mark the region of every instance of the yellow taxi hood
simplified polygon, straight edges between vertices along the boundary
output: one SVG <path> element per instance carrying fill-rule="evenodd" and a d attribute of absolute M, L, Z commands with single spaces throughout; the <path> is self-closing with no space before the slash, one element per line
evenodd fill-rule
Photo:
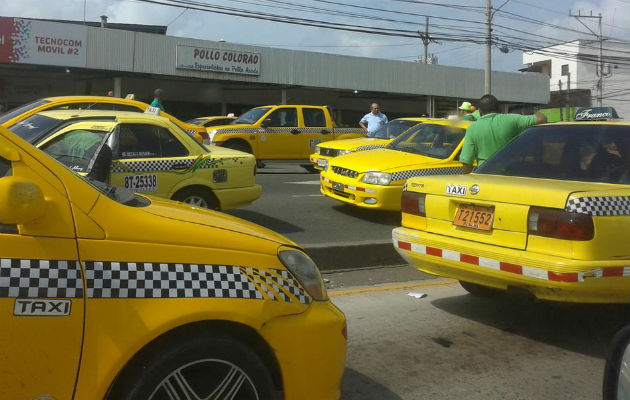
<path fill-rule="evenodd" d="M 388 172 L 403 169 L 408 169 L 408 167 L 420 167 L 426 164 L 432 164 L 445 161 L 440 159 L 394 150 L 384 149 L 371 150 L 348 154 L 331 160 L 331 165 L 350 169 L 362 173 L 369 171 L 375 171 Z"/>
<path fill-rule="evenodd" d="M 588 192 L 594 193 L 628 191 L 627 186 L 602 183 L 594 183 L 531 178 L 476 174 L 465 175 L 416 177 L 407 181 L 407 190 L 462 199 L 468 198 L 476 200 L 564 209 L 568 199 L 572 194 Z M 447 194 L 447 185 L 460 185 L 466 188 L 465 195 Z M 471 194 L 471 188 L 474 184 L 478 186 L 472 192 L 478 194 Z"/>
<path fill-rule="evenodd" d="M 209 152 L 211 156 L 226 157 L 244 157 L 253 158 L 254 156 L 248 153 L 224 147 L 218 146 L 209 146 Z"/>
<path fill-rule="evenodd" d="M 234 124 L 230 124 L 228 125 L 224 125 L 216 126 L 209 128 L 208 129 L 209 132 L 216 130 L 219 132 L 222 130 L 227 129 L 232 129 L 230 130 L 238 129 L 251 128 L 256 126 L 252 124 L 238 124 L 232 125 Z"/>
<path fill-rule="evenodd" d="M 329 148 L 343 150 L 354 150 L 360 146 L 373 145 L 386 145 L 391 141 L 387 139 L 370 138 L 364 137 L 366 138 L 358 138 L 339 140 L 329 141 L 318 144 L 318 147 L 323 148 Z"/>
<path fill-rule="evenodd" d="M 150 197 L 151 205 L 141 208 L 142 211 L 164 218 L 231 231 L 286 245 L 297 246 L 297 245 L 283 236 L 273 231 L 242 219 L 219 212 L 204 209 L 190 206 L 186 204 Z M 199 240 L 201 245 L 207 245 L 207 238 L 202 237 L 197 239 L 189 236 L 183 239 L 187 244 L 195 245 L 194 241 Z"/>

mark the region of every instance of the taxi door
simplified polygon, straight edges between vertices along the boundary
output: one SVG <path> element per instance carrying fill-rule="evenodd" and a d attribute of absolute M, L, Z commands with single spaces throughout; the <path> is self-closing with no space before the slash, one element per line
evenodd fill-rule
<path fill-rule="evenodd" d="M 314 153 L 317 145 L 322 142 L 334 139 L 333 129 L 331 128 L 333 124 L 323 109 L 314 107 L 302 107 L 301 110 L 302 123 L 304 127 L 302 136 L 302 140 L 300 150 L 300 158 L 309 159 L 310 155 Z"/>
<path fill-rule="evenodd" d="M 302 143 L 306 139 L 303 134 L 304 129 L 299 126 L 298 109 L 295 107 L 279 107 L 266 116 L 263 121 L 263 125 L 258 134 L 259 158 L 264 159 L 296 159 L 309 158 L 302 155 Z"/>
<path fill-rule="evenodd" d="M 193 154 L 180 140 L 177 135 L 172 132 L 165 126 L 143 123 L 120 123 L 109 141 L 112 149 L 112 164 L 110 176 L 110 183 L 115 186 L 160 197 L 169 197 L 178 183 L 193 176 L 185 173 L 192 168 L 197 155 Z"/>
<path fill-rule="evenodd" d="M 84 305 L 83 277 L 78 259 L 75 229 L 70 205 L 63 183 L 37 160 L 7 140 L 0 131 L 0 399 L 71 399 L 78 371 L 83 337 Z"/>

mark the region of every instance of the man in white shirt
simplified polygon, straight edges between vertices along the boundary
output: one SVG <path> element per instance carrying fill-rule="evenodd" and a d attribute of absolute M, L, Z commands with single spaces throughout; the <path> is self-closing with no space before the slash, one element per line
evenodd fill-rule
<path fill-rule="evenodd" d="M 376 103 L 372 103 L 371 108 L 371 112 L 367 114 L 360 120 L 359 125 L 370 134 L 376 131 L 388 122 L 387 116 L 380 112 L 380 106 Z"/>

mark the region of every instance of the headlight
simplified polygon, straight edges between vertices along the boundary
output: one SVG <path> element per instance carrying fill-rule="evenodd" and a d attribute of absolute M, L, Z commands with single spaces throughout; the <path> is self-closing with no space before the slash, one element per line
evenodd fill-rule
<path fill-rule="evenodd" d="M 315 152 L 316 154 L 320 154 L 320 150 L 321 151 L 319 146 L 316 146 L 315 148 Z"/>
<path fill-rule="evenodd" d="M 328 162 L 327 161 L 323 168 L 324 172 L 327 172 L 329 168 L 330 163 Z"/>
<path fill-rule="evenodd" d="M 354 151 L 350 150 L 338 150 L 337 155 L 339 156 L 351 153 Z"/>
<path fill-rule="evenodd" d="M 278 256 L 283 265 L 294 275 L 307 292 L 314 300 L 321 301 L 329 300 L 328 298 L 324 282 L 316 265 L 306 254 L 301 251 L 292 249 L 287 249 L 279 251 Z"/>
<path fill-rule="evenodd" d="M 364 183 L 376 185 L 388 185 L 391 181 L 391 174 L 382 172 L 368 172 L 363 175 L 362 182 Z"/>
<path fill-rule="evenodd" d="M 209 141 L 212 142 L 214 141 L 214 138 L 217 132 L 217 130 L 214 130 L 210 131 L 208 135 L 209 137 Z"/>

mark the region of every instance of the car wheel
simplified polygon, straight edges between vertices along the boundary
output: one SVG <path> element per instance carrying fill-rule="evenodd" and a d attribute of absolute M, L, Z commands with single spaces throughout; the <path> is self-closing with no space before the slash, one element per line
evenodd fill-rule
<path fill-rule="evenodd" d="M 220 209 L 218 201 L 209 191 L 199 188 L 186 188 L 181 190 L 174 195 L 172 199 L 178 201 L 198 207 L 211 209 L 216 210 Z"/>
<path fill-rule="evenodd" d="M 459 281 L 460 285 L 469 293 L 475 296 L 482 297 L 488 297 L 495 296 L 503 292 L 497 289 L 477 284 L 463 281 Z"/>
<path fill-rule="evenodd" d="M 316 169 L 313 165 L 307 164 L 303 164 L 300 166 L 310 173 L 319 173 L 320 171 Z"/>
<path fill-rule="evenodd" d="M 258 355 L 248 347 L 236 340 L 226 336 L 203 336 L 180 342 L 167 348 L 149 352 L 149 356 L 132 362 L 126 369 L 132 373 L 128 376 L 122 376 L 118 378 L 108 397 L 109 399 L 132 400 L 170 400 L 207 399 L 273 400 L 278 398 L 278 393 L 274 386 L 270 373 Z"/>

